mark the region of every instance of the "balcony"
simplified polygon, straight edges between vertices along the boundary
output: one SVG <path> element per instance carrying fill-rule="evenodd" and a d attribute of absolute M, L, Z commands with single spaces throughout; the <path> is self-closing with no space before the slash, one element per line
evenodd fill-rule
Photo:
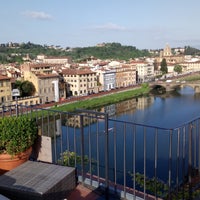
<path fill-rule="evenodd" d="M 130 122 L 110 119 L 106 113 L 102 113 L 85 110 L 79 110 L 75 113 L 61 112 L 50 110 L 26 107 L 19 107 L 18 114 L 28 114 L 37 118 L 41 135 L 42 149 L 34 149 L 38 152 L 32 156 L 30 160 L 47 162 L 53 164 L 73 167 L 77 169 L 77 179 L 80 184 L 91 188 L 96 191 L 101 191 L 101 195 L 106 199 L 112 199 L 112 194 L 119 198 L 130 199 L 198 199 L 200 196 L 200 179 L 199 175 L 200 169 L 200 144 L 199 125 L 200 119 L 192 120 L 180 126 L 169 129 Z M 44 149 L 47 144 L 47 138 L 51 147 L 51 151 L 44 155 Z"/>

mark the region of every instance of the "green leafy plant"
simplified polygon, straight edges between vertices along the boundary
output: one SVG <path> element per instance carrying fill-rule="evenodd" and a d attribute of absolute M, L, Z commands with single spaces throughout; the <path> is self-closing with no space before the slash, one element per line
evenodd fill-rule
<path fill-rule="evenodd" d="M 6 117 L 0 118 L 0 154 L 5 153 L 7 153 L 11 155 L 15 155 L 20 153 L 23 152 L 28 149 L 33 145 L 38 134 L 38 128 L 36 120 L 27 116 L 9 116 L 11 117 Z"/>
<path fill-rule="evenodd" d="M 161 180 L 157 179 L 154 177 L 150 178 L 148 177 L 144 177 L 144 175 L 139 173 L 136 173 L 135 176 L 135 180 L 136 184 L 140 189 L 144 189 L 144 180 L 145 178 L 145 183 L 146 191 L 147 189 L 148 193 L 153 194 L 155 193 L 155 189 L 156 187 L 156 192 L 159 197 L 163 197 L 162 198 L 167 196 L 168 192 L 168 187 L 166 183 L 165 183 Z M 133 174 L 130 173 L 131 176 L 134 177 Z"/>
<path fill-rule="evenodd" d="M 58 163 L 63 165 L 66 166 L 75 167 L 75 163 L 80 164 L 81 164 L 81 156 L 77 155 L 75 152 L 66 150 L 66 151 L 61 154 L 61 158 L 58 161 Z M 88 157 L 86 156 L 84 156 L 84 164 L 87 164 L 88 162 Z"/>

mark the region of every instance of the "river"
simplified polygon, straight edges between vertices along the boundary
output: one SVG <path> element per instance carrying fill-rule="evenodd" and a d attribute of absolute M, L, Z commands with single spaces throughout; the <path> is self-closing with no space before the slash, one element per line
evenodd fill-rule
<path fill-rule="evenodd" d="M 169 171 L 174 184 L 179 177 L 179 185 L 188 171 L 188 160 L 188 148 L 187 135 L 185 141 L 184 136 L 181 131 L 179 139 L 178 131 L 173 132 L 172 139 L 172 158 L 169 159 L 170 145 L 170 131 L 163 133 L 159 129 L 158 133 L 157 158 L 155 159 L 155 130 L 149 128 L 144 131 L 143 126 L 137 128 L 136 138 L 134 142 L 133 125 L 126 125 L 114 122 L 119 121 L 133 122 L 136 124 L 140 124 L 169 129 L 177 127 L 200 116 L 200 95 L 195 93 L 193 89 L 189 87 L 185 87 L 177 91 L 161 95 L 150 95 L 147 97 L 141 97 L 132 99 L 116 104 L 104 107 L 97 110 L 104 113 L 107 112 L 111 121 L 108 128 L 110 129 L 108 146 L 109 154 L 109 179 L 123 185 L 125 180 L 127 186 L 132 186 L 133 182 L 129 172 L 134 172 L 134 162 L 136 172 L 143 174 L 146 166 L 146 177 L 155 177 L 155 160 L 157 162 L 156 172 L 159 179 L 167 183 L 169 179 Z M 105 124 L 101 121 L 89 121 L 83 126 L 84 138 L 84 153 L 90 160 L 85 169 L 88 172 L 101 177 L 105 177 L 105 135 L 104 128 Z M 63 150 L 74 151 L 79 155 L 81 154 L 81 130 L 78 118 L 69 117 L 69 123 L 77 121 L 76 126 L 66 126 L 66 121 L 64 125 L 62 119 L 62 131 L 58 135 L 57 140 L 52 142 L 57 154 L 57 159 Z M 179 154 L 177 148 L 177 144 L 179 144 Z M 123 178 L 126 173 L 126 180 Z M 134 147 L 135 149 L 135 156 L 134 153 Z"/>
<path fill-rule="evenodd" d="M 188 87 L 185 87 L 179 90 L 168 94 L 157 96 L 142 97 L 135 99 L 136 103 L 133 107 L 124 111 L 116 111 L 111 114 L 111 118 L 129 121 L 142 124 L 163 127 L 168 128 L 172 128 L 180 125 L 184 123 L 200 116 L 200 94 L 196 94 L 192 88 Z M 126 106 L 129 102 L 135 100 L 123 101 Z M 106 108 L 107 111 L 111 109 Z M 115 104 L 115 109 L 117 106 Z"/>

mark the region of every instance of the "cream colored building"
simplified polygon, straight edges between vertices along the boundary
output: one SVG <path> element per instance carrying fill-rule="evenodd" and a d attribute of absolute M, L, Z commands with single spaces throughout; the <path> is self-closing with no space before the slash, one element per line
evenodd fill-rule
<path fill-rule="evenodd" d="M 197 62 L 183 62 L 178 64 L 182 66 L 182 70 L 183 74 L 185 72 L 195 72 L 200 71 L 200 61 L 195 61 Z"/>
<path fill-rule="evenodd" d="M 18 105 L 28 106 L 33 105 L 39 104 L 40 100 L 39 96 L 28 96 L 30 97 L 19 98 L 21 97 L 17 98 L 17 101 Z M 12 100 L 11 105 L 16 105 L 16 101 L 14 98 L 13 101 Z"/>
<path fill-rule="evenodd" d="M 67 85 L 67 88 L 68 96 L 74 96 L 87 95 L 92 93 L 97 92 L 97 81 L 96 72 L 94 72 L 89 69 L 65 69 L 62 71 L 62 75 Z"/>
<path fill-rule="evenodd" d="M 138 81 L 139 83 L 148 82 L 154 79 L 154 65 L 150 63 L 141 61 L 137 62 L 135 62 L 135 64 L 137 68 L 138 77 Z"/>
<path fill-rule="evenodd" d="M 37 58 L 37 60 L 43 63 L 50 64 L 60 64 L 65 65 L 71 62 L 69 57 L 58 57 L 52 56 L 38 55 Z"/>
<path fill-rule="evenodd" d="M 0 75 L 0 106 L 5 105 L 5 106 L 10 105 L 10 103 L 12 100 L 12 93 L 11 82 L 11 78 L 10 78 L 6 76 Z"/>
<path fill-rule="evenodd" d="M 121 66 L 116 68 L 116 87 L 118 88 L 122 87 L 126 87 L 131 86 L 136 84 L 136 66 L 133 64 L 124 64 Z"/>
<path fill-rule="evenodd" d="M 38 74 L 40 73 L 51 74 L 54 69 L 55 69 L 55 65 L 51 64 L 37 63 L 38 64 L 32 63 L 26 63 L 22 65 L 21 66 L 21 72 L 23 75 L 25 71 L 31 71 L 33 73 Z"/>
<path fill-rule="evenodd" d="M 50 102 L 58 102 L 59 100 L 59 85 L 58 87 L 59 81 L 59 76 L 55 74 L 35 74 L 30 71 L 24 71 L 24 80 L 27 80 L 33 83 L 36 89 L 36 96 L 39 96 L 40 100 L 40 102 L 38 103 L 42 104 Z"/>

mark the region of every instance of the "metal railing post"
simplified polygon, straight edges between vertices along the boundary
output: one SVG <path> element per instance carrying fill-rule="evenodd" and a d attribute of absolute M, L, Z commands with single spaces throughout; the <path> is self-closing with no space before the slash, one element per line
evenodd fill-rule
<path fill-rule="evenodd" d="M 105 189 L 106 199 L 109 199 L 109 147 L 108 149 L 109 142 L 108 127 L 108 114 L 105 114 L 105 120 L 104 118 L 105 122 Z"/>
<path fill-rule="evenodd" d="M 177 193 L 179 189 L 179 172 L 180 158 L 180 129 L 178 129 L 178 131 L 177 135 L 178 133 L 177 138 L 177 157 L 176 161 L 177 159 L 176 172 L 176 181 Z"/>
<path fill-rule="evenodd" d="M 200 174 L 200 120 L 198 120 L 198 129 L 197 133 L 198 137 L 198 174 Z"/>
<path fill-rule="evenodd" d="M 143 142 L 144 148 L 143 146 L 144 150 L 143 148 L 144 152 L 144 155 L 143 153 L 144 158 L 143 163 L 144 161 L 144 175 L 143 173 L 144 177 L 144 184 L 143 182 L 144 186 L 144 191 L 143 189 L 144 195 L 144 200 L 146 199 L 146 128 L 144 128 L 144 134 L 143 132 L 144 139 L 143 137 Z"/>
<path fill-rule="evenodd" d="M 155 136 L 154 141 L 155 139 L 155 143 L 154 146 L 155 144 L 154 149 L 154 169 L 155 183 L 155 199 L 157 199 L 157 165 L 158 151 L 158 131 L 156 128 L 155 132 Z"/>
<path fill-rule="evenodd" d="M 123 168 L 124 172 L 123 171 L 124 179 L 124 197 L 126 200 L 126 124 L 124 124 L 124 131 L 123 135 L 124 137 L 123 152 L 123 166 L 124 164 Z"/>
<path fill-rule="evenodd" d="M 169 163 L 168 178 L 168 196 L 169 194 L 168 199 L 170 200 L 171 198 L 171 185 L 172 171 L 172 130 L 170 130 L 169 139 Z"/>
<path fill-rule="evenodd" d="M 83 119 L 83 115 L 80 115 L 80 124 L 81 138 L 81 171 L 82 179 L 82 183 L 84 183 L 84 128 Z"/>
<path fill-rule="evenodd" d="M 188 159 L 188 174 L 189 178 L 188 176 L 189 184 L 189 199 L 192 199 L 192 129 L 193 127 L 192 122 L 189 126 L 189 134 L 188 141 L 189 139 L 188 146 L 189 144 L 188 151 L 189 151 L 188 154 L 189 158 Z"/>

